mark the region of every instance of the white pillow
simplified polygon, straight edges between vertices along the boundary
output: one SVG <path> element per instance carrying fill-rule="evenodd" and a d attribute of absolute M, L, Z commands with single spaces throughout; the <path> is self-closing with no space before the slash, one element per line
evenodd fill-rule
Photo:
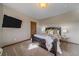
<path fill-rule="evenodd" d="M 57 34 L 60 34 L 59 31 L 60 30 L 57 30 Z"/>
<path fill-rule="evenodd" d="M 53 30 L 48 30 L 48 35 L 53 35 Z"/>

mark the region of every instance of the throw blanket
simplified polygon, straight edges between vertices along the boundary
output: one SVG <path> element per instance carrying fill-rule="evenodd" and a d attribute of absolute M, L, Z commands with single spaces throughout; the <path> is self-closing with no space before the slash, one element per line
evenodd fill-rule
<path fill-rule="evenodd" d="M 35 36 L 43 39 L 45 39 L 46 43 L 46 47 L 48 50 L 49 52 L 51 50 L 52 46 L 52 44 L 53 40 L 50 36 L 41 34 L 42 35 L 38 34 L 33 35 Z"/>
<path fill-rule="evenodd" d="M 49 51 L 50 51 L 53 45 L 52 44 L 52 43 L 55 38 L 56 37 L 52 37 L 44 34 L 35 34 L 34 36 L 38 37 L 39 38 L 45 39 L 46 43 L 46 47 L 48 50 Z M 62 54 L 62 52 L 60 46 L 60 41 L 58 39 L 57 44 L 57 52 L 61 54 Z"/>

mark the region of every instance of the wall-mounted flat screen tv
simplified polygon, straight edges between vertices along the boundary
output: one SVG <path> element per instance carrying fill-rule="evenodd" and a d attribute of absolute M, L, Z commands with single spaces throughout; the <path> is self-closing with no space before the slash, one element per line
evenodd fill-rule
<path fill-rule="evenodd" d="M 22 21 L 13 17 L 5 15 L 4 15 L 2 27 L 13 28 L 21 28 Z"/>

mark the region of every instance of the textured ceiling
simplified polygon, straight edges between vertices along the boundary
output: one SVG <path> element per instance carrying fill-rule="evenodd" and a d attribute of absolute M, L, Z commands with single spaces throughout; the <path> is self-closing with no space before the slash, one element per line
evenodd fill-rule
<path fill-rule="evenodd" d="M 40 4 L 34 3 L 6 3 L 3 5 L 5 5 L 14 9 L 25 14 L 30 17 L 32 17 L 39 20 L 42 19 L 47 18 L 53 16 L 59 15 L 63 13 L 65 13 L 74 9 L 78 6 L 79 6 L 79 4 L 75 4 L 69 3 L 71 4 L 65 3 L 52 3 L 48 4 L 48 8 L 44 9 L 40 8 L 39 5 Z"/>

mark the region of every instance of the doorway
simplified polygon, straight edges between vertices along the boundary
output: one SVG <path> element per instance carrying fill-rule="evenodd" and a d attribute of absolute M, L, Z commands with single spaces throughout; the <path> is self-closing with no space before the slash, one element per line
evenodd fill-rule
<path fill-rule="evenodd" d="M 31 23 L 31 36 L 37 33 L 37 23 L 33 21 L 29 22 Z"/>

